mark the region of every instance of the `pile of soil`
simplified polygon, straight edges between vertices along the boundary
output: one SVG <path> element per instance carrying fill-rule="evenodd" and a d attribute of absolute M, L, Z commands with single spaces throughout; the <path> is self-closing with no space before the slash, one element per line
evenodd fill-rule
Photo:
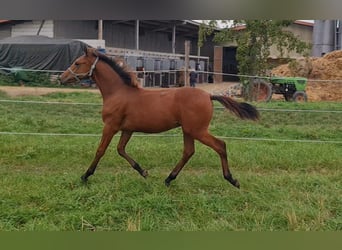
<path fill-rule="evenodd" d="M 271 71 L 272 75 L 281 76 L 289 76 L 304 77 L 308 78 L 308 83 L 306 89 L 309 101 L 342 101 L 342 51 L 338 50 L 329 53 L 319 58 L 312 57 L 306 58 L 301 58 L 286 64 L 278 66 Z"/>

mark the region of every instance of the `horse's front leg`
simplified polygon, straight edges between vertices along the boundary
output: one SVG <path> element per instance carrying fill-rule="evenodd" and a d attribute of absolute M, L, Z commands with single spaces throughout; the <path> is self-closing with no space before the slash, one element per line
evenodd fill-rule
<path fill-rule="evenodd" d="M 127 144 L 131 137 L 133 133 L 134 132 L 126 131 L 122 131 L 121 136 L 119 142 L 117 146 L 117 150 L 119 154 L 119 155 L 126 159 L 132 167 L 133 168 L 137 171 L 139 172 L 139 174 L 145 178 L 148 176 L 148 172 L 140 167 L 140 165 L 135 161 L 126 153 L 125 149 Z"/>
<path fill-rule="evenodd" d="M 96 153 L 95 157 L 90 166 L 82 177 L 81 176 L 82 181 L 86 182 L 89 176 L 93 175 L 95 171 L 99 161 L 104 154 L 113 137 L 117 132 L 118 130 L 107 124 L 106 123 L 103 129 L 102 137 Z"/>

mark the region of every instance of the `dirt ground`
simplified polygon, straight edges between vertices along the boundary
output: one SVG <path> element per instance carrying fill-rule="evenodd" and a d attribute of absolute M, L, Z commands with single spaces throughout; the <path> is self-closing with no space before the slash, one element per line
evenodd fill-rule
<path fill-rule="evenodd" d="M 312 82 L 308 81 L 306 90 L 308 97 L 308 101 L 342 101 L 342 82 Z M 33 95 L 44 95 L 49 93 L 58 92 L 73 92 L 77 91 L 82 92 L 88 92 L 99 93 L 98 89 L 89 88 L 83 89 L 77 89 L 55 88 L 32 87 L 22 86 L 15 87 L 11 86 L 0 86 L 0 91 L 4 91 L 8 95 L 12 97 L 18 96 Z M 204 90 L 210 93 L 215 94 L 219 94 L 236 95 L 240 93 L 239 84 L 236 82 L 225 82 L 212 84 L 207 83 L 197 84 L 196 87 Z M 273 95 L 272 99 L 283 99 L 283 95 Z"/>
<path fill-rule="evenodd" d="M 19 86 L 17 87 L 11 86 L 0 86 L 0 91 L 4 92 L 8 95 L 12 97 L 18 96 L 33 95 L 44 95 L 49 93 L 58 92 L 66 92 L 68 93 L 77 91 L 80 92 L 88 92 L 99 93 L 98 89 L 89 88 L 83 89 L 77 89 L 55 88 L 32 87 L 23 86 Z M 227 94 L 227 91 L 237 84 L 238 83 L 223 82 L 225 83 L 209 84 L 205 83 L 201 84 L 197 84 L 196 87 L 204 90 L 210 93 L 217 94 L 223 94 L 223 93 Z"/>
<path fill-rule="evenodd" d="M 96 89 L 74 89 L 54 88 L 35 87 L 19 86 L 18 87 L 12 86 L 0 86 L 0 91 L 4 92 L 9 96 L 13 97 L 17 96 L 38 95 L 44 95 L 49 93 L 58 92 L 70 92 L 81 91 L 92 92 L 96 93 L 99 91 Z"/>

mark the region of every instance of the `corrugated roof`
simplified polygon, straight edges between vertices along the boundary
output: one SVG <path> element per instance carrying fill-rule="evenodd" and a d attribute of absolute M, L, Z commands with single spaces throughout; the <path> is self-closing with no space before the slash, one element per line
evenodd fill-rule
<path fill-rule="evenodd" d="M 314 25 L 314 23 L 312 22 L 308 22 L 300 20 L 297 20 L 293 22 L 296 24 L 306 26 L 313 27 Z"/>
<path fill-rule="evenodd" d="M 0 24 L 4 23 L 8 23 L 12 21 L 10 20 L 0 20 Z"/>

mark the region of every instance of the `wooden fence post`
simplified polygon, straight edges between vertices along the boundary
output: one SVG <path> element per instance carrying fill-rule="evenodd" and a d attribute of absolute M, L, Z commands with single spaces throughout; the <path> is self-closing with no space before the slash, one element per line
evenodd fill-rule
<path fill-rule="evenodd" d="M 185 42 L 185 61 L 184 78 L 184 86 L 188 86 L 190 85 L 189 82 L 189 76 L 188 78 L 189 72 L 189 63 L 190 47 L 190 42 L 191 41 L 187 40 Z"/>

